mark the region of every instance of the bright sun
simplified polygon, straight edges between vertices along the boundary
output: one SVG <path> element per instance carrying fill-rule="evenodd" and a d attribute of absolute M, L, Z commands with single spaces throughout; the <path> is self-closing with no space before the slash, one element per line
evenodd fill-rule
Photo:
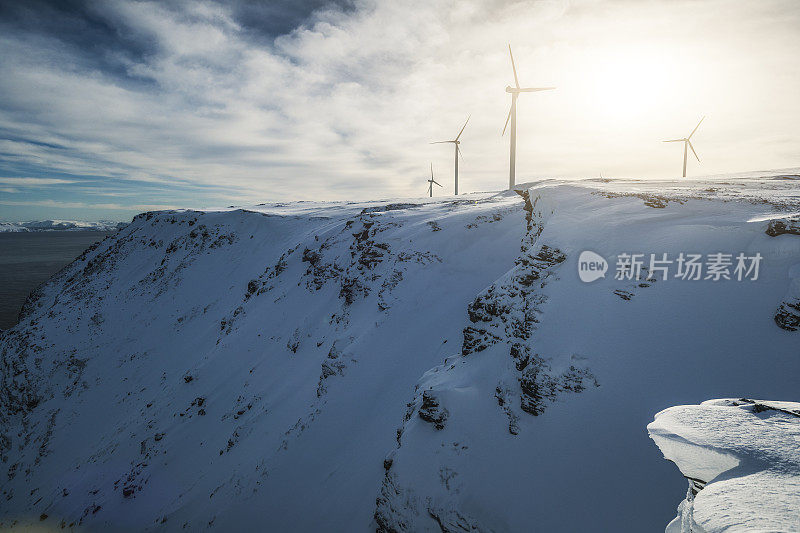
<path fill-rule="evenodd" d="M 670 69 L 666 63 L 665 56 L 653 50 L 643 49 L 611 48 L 597 51 L 591 55 L 591 62 L 587 70 L 591 73 L 592 84 L 586 91 L 587 103 L 600 115 L 617 120 L 629 121 L 654 112 L 668 95 L 675 82 L 669 75 Z"/>

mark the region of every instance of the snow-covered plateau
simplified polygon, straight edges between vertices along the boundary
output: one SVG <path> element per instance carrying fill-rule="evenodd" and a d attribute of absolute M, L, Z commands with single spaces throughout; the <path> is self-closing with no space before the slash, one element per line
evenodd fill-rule
<path fill-rule="evenodd" d="M 0 527 L 29 525 L 87 531 L 595 531 L 681 531 L 798 531 L 798 420 L 795 416 L 800 372 L 800 170 L 669 182 L 637 180 L 542 181 L 519 187 L 520 191 L 381 202 L 263 204 L 236 210 L 147 212 L 85 253 L 28 298 L 19 324 L 0 335 Z M 581 282 L 578 258 L 586 250 L 607 261 L 607 272 L 593 282 Z M 705 269 L 698 279 L 680 274 L 680 256 L 700 255 Z M 644 257 L 639 280 L 616 268 L 622 256 Z M 756 269 L 736 270 L 739 257 L 760 258 Z M 719 253 L 732 260 L 727 277 L 712 273 L 720 268 Z M 770 398 L 786 402 L 712 400 L 707 398 Z M 694 480 L 675 520 L 675 505 L 688 492 L 685 476 Z"/>

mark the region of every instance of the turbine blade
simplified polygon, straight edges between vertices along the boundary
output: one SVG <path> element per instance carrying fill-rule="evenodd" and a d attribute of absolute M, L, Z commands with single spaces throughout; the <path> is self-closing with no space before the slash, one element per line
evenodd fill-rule
<path fill-rule="evenodd" d="M 455 141 L 458 141 L 465 128 L 471 117 L 471 114 L 466 121 L 464 125 L 455 139 Z"/>
<path fill-rule="evenodd" d="M 434 180 L 433 183 L 437 184 L 437 185 L 441 187 L 443 186 Z"/>
<path fill-rule="evenodd" d="M 432 164 L 431 162 L 431 178 L 433 181 L 434 176 Z"/>
<path fill-rule="evenodd" d="M 675 139 L 671 140 L 665 140 L 662 142 L 683 142 L 686 140 L 684 139 Z"/>
<path fill-rule="evenodd" d="M 462 154 L 460 149 L 457 144 L 456 147 L 459 156 L 461 156 L 462 162 L 464 161 L 463 154 Z"/>
<path fill-rule="evenodd" d="M 518 79 L 514 61 L 513 56 L 513 52 L 512 54 L 510 43 L 508 46 L 510 57 L 511 57 L 512 67 L 514 75 L 516 87 L 519 88 L 520 86 Z"/>
<path fill-rule="evenodd" d="M 537 92 L 542 91 L 553 90 L 557 88 L 555 87 L 545 87 L 541 88 L 518 88 L 519 92 Z"/>
<path fill-rule="evenodd" d="M 451 143 L 455 142 L 451 140 L 449 141 L 440 141 L 428 143 L 431 144 L 436 144 L 447 143 Z"/>
<path fill-rule="evenodd" d="M 700 161 L 699 157 L 693 147 L 691 142 L 687 139 L 687 141 L 686 141 L 694 154 L 698 161 L 699 163 Z"/>
<path fill-rule="evenodd" d="M 508 124 L 511 117 L 511 115 L 513 108 L 513 104 L 512 106 L 509 110 L 509 113 L 502 132 L 501 135 L 502 136 L 503 136 L 506 130 Z"/>
<path fill-rule="evenodd" d="M 690 139 L 692 135 L 696 132 L 703 120 L 704 120 L 705 116 L 701 118 L 697 125 L 687 138 L 688 139 Z"/>

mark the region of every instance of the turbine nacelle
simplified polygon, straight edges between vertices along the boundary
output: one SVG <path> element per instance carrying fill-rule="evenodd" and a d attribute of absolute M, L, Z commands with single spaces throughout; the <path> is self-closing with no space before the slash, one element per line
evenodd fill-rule
<path fill-rule="evenodd" d="M 536 92 L 550 90 L 554 90 L 556 87 L 528 88 L 507 86 L 505 90 L 507 93 L 514 94 L 518 94 L 524 92 Z"/>

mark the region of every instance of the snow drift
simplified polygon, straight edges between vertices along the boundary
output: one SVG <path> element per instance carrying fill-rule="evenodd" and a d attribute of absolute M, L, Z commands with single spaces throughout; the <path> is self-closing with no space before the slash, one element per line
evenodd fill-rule
<path fill-rule="evenodd" d="M 530 183 L 521 195 L 511 192 L 398 202 L 263 204 L 246 209 L 146 213 L 84 254 L 29 298 L 18 326 L 0 334 L 0 502 L 0 525 L 35 524 L 105 530 L 255 529 L 370 531 L 649 531 L 663 528 L 684 485 L 649 442 L 644 427 L 656 411 L 712 396 L 793 397 L 799 368 L 797 331 L 800 236 L 783 230 L 794 226 L 800 205 L 794 176 L 731 177 L 675 184 L 616 180 Z M 584 284 L 577 276 L 577 257 L 587 249 L 609 259 L 619 253 L 759 253 L 764 257 L 758 281 L 660 279 L 615 279 L 613 261 L 606 277 Z"/>
<path fill-rule="evenodd" d="M 678 515 L 665 530 L 669 533 L 695 532 L 800 531 L 800 453 L 800 403 L 757 401 L 745 399 L 708 400 L 700 405 L 673 407 L 659 413 L 648 427 L 649 433 L 666 458 L 675 463 L 691 484 L 686 498 L 678 507 Z"/>

